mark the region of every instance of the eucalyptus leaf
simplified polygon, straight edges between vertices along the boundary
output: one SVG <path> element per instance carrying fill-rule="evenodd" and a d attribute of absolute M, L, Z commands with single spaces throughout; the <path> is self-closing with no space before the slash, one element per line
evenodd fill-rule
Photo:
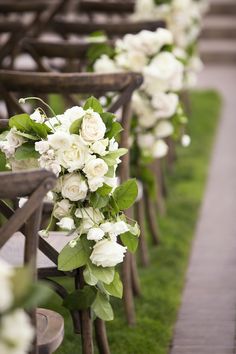
<path fill-rule="evenodd" d="M 95 97 L 91 96 L 85 103 L 83 108 L 85 109 L 83 110 L 86 110 L 90 108 L 92 108 L 95 112 L 100 113 L 104 112 L 103 111 L 102 105 L 100 104 L 99 99 L 98 101 Z"/>
<path fill-rule="evenodd" d="M 65 298 L 62 305 L 70 310 L 83 310 L 87 309 L 91 306 L 94 301 L 96 297 L 96 290 L 93 288 L 89 286 L 85 286 L 81 289 L 75 290 L 74 292 L 70 294 Z"/>
<path fill-rule="evenodd" d="M 113 194 L 114 199 L 120 211 L 121 210 L 127 209 L 132 206 L 136 199 L 138 194 L 138 189 L 137 184 L 135 179 L 130 179 L 122 184 L 116 188 Z"/>
<path fill-rule="evenodd" d="M 111 295 L 120 298 L 122 298 L 123 292 L 123 285 L 120 279 L 119 273 L 117 272 L 115 272 L 115 275 L 113 281 L 109 284 L 104 284 L 104 287 L 107 292 Z"/>
<path fill-rule="evenodd" d="M 89 255 L 85 249 L 81 241 L 82 240 L 78 240 L 76 246 L 72 248 L 71 248 L 68 243 L 62 250 L 59 255 L 58 260 L 58 269 L 64 271 L 70 271 L 78 268 L 81 267 L 87 263 Z"/>
<path fill-rule="evenodd" d="M 26 159 L 35 158 L 35 159 L 39 158 L 40 154 L 36 151 L 35 150 L 34 144 L 28 142 L 23 144 L 19 147 L 17 149 L 15 152 L 15 156 L 16 160 L 22 160 Z"/>
<path fill-rule="evenodd" d="M 93 301 L 92 308 L 96 316 L 105 321 L 110 321 L 114 319 L 114 316 L 112 308 L 106 296 L 99 292 L 98 292 L 94 302 Z"/>

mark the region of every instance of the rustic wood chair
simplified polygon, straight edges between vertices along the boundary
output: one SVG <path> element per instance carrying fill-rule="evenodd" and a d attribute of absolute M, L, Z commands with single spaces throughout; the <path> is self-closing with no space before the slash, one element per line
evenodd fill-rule
<path fill-rule="evenodd" d="M 1 210 L 9 218 L 0 229 L 0 242 L 1 256 L 10 263 L 12 263 L 13 254 L 8 257 L 4 252 L 4 246 L 11 238 L 15 239 L 15 234 L 23 229 L 24 235 L 24 240 L 21 251 L 22 255 L 23 263 L 32 267 L 32 282 L 37 281 L 37 259 L 38 237 L 38 232 L 40 224 L 41 210 L 43 199 L 47 193 L 55 186 L 56 178 L 53 173 L 43 170 L 34 170 L 27 172 L 4 172 L 0 173 L 0 204 Z M 64 320 L 59 314 L 53 311 L 42 309 L 34 309 L 31 313 L 33 324 L 37 328 L 35 341 L 32 344 L 32 354 L 49 354 L 55 351 L 60 345 L 63 339 L 64 333 Z M 9 209 L 2 199 L 13 200 L 18 197 L 25 197 L 28 196 L 28 200 L 23 207 L 9 213 Z"/>
<path fill-rule="evenodd" d="M 64 9 L 68 2 L 65 0 L 39 0 L 35 1 L 25 0 L 17 1 L 19 0 L 0 0 L 0 14 L 2 14 L 6 17 L 11 14 L 18 15 L 15 20 L 5 20 L 1 22 L 0 29 L 0 33 L 10 32 L 11 34 L 5 43 L 1 46 L 0 51 L 0 66 L 3 66 L 3 61 L 7 56 L 11 56 L 11 63 L 15 57 L 18 53 L 20 44 L 22 39 L 26 36 L 38 37 L 46 28 L 51 21 L 54 16 Z M 22 14 L 26 13 L 33 13 L 33 16 L 29 23 L 25 23 L 22 19 Z"/>
<path fill-rule="evenodd" d="M 101 96 L 107 92 L 117 92 L 119 95 L 117 99 L 108 110 L 111 112 L 115 112 L 122 107 L 122 113 L 121 122 L 124 129 L 121 135 L 121 146 L 128 147 L 128 142 L 130 122 L 130 101 L 133 91 L 142 84 L 142 79 L 141 75 L 133 73 L 108 74 L 104 75 L 99 74 L 69 73 L 64 74 L 52 73 L 29 73 L 15 72 L 0 70 L 1 82 L 0 95 L 12 110 L 8 111 L 10 115 L 20 112 L 22 109 L 19 105 L 15 97 L 12 92 L 20 92 L 22 94 L 30 93 L 43 94 L 56 93 L 64 95 L 73 93 L 80 94 L 92 94 L 97 96 Z M 123 266 L 124 298 L 124 302 L 128 324 L 134 324 L 135 320 L 135 314 L 133 300 L 131 279 L 134 281 L 134 272 L 131 272 L 131 265 L 132 261 L 131 257 L 128 253 Z M 40 238 L 40 248 L 53 264 L 57 264 L 58 253 L 68 241 L 66 237 L 63 244 L 57 245 L 57 249 L 44 239 Z M 66 275 L 62 272 L 59 272 L 56 267 L 50 266 L 39 270 L 39 276 L 44 278 L 52 275 L 59 276 Z M 90 353 L 91 347 L 91 330 L 82 331 L 82 337 L 84 353 Z M 129 173 L 129 157 L 127 153 L 123 159 L 122 167 L 120 170 L 121 181 L 127 180 Z M 98 345 L 101 353 L 109 353 L 107 341 L 105 337 L 99 337 Z M 96 330 L 104 334 L 104 326 L 102 321 L 96 321 Z M 82 326 L 87 326 L 89 322 L 89 313 L 84 311 L 84 320 Z M 79 276 L 74 272 L 75 279 L 78 287 Z M 63 290 L 57 287 L 58 293 L 63 296 Z M 77 324 L 77 326 L 77 332 L 79 329 Z"/>

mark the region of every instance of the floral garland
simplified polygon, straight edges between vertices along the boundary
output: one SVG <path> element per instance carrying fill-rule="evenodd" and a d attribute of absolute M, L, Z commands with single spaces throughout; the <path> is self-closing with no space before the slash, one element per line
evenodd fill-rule
<path fill-rule="evenodd" d="M 50 289 L 41 284 L 32 284 L 30 281 L 31 277 L 30 276 L 31 270 L 27 268 L 15 269 L 3 260 L 0 257 L 0 281 L 1 285 L 0 298 L 0 353 L 9 354 L 25 354 L 29 352 L 35 333 L 29 317 L 22 308 L 28 309 L 37 304 L 39 297 L 42 302 L 48 297 Z"/>
<path fill-rule="evenodd" d="M 194 86 L 196 83 L 198 74 L 202 68 L 202 63 L 198 54 L 197 43 L 197 39 L 201 30 L 202 24 L 202 18 L 208 7 L 208 0 L 136 0 L 135 8 L 135 12 L 132 16 L 132 18 L 140 20 L 160 19 L 164 19 L 167 24 L 167 28 L 173 33 L 174 42 L 178 49 L 180 55 L 185 62 L 185 81 L 184 83 L 186 88 Z"/>
<path fill-rule="evenodd" d="M 0 135 L 0 160 L 5 160 L 5 166 L 14 171 L 27 167 L 31 168 L 36 166 L 50 170 L 58 176 L 58 181 L 53 193 L 54 208 L 51 217 L 57 219 L 57 224 L 60 229 L 67 230 L 72 238 L 59 255 L 58 266 L 60 270 L 69 271 L 84 266 L 83 276 L 87 286 L 83 289 L 69 296 L 80 298 L 76 305 L 78 309 L 91 306 L 97 316 L 105 320 L 113 320 L 113 312 L 109 302 L 109 296 L 122 297 L 122 284 L 115 266 L 123 261 L 127 248 L 133 252 L 137 249 L 139 230 L 136 222 L 127 218 L 123 211 L 131 206 L 137 197 L 137 185 L 135 180 L 129 180 L 118 186 L 116 174 L 117 165 L 121 162 L 120 157 L 128 151 L 118 147 L 118 143 L 115 139 L 123 129 L 115 119 L 115 115 L 107 112 L 103 112 L 102 105 L 92 96 L 85 103 L 83 107 L 76 106 L 66 110 L 62 115 L 53 114 L 53 118 L 48 118 L 42 108 L 37 108 L 32 115 L 25 114 L 17 115 L 9 119 L 9 130 Z M 70 308 L 71 304 L 70 298 L 65 302 Z M 42 234 L 47 236 L 49 227 Z M 121 242 L 117 242 L 119 235 Z"/>
<path fill-rule="evenodd" d="M 153 32 L 144 30 L 137 34 L 126 34 L 123 39 L 116 41 L 114 53 L 111 58 L 105 54 L 96 60 L 94 64 L 94 72 L 101 72 L 137 71 L 143 74 L 144 80 L 142 87 L 133 94 L 132 105 L 133 111 L 137 119 L 133 121 L 133 139 L 137 144 L 142 159 L 150 161 L 151 159 L 160 158 L 167 154 L 168 147 L 164 139 L 170 136 L 178 137 L 180 134 L 180 127 L 187 122 L 179 101 L 178 93 L 183 87 L 184 65 L 175 54 L 175 49 L 173 46 L 173 37 L 171 31 L 160 28 Z"/>

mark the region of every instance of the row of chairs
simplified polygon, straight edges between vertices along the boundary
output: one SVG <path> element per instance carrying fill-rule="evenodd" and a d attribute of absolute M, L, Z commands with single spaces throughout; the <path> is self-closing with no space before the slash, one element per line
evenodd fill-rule
<path fill-rule="evenodd" d="M 13 21 L 7 18 L 0 24 L 0 33 L 11 33 L 8 39 L 2 46 L 0 52 L 0 79 L 0 95 L 7 108 L 7 116 L 22 112 L 22 108 L 18 102 L 18 98 L 34 94 L 47 99 L 49 94 L 55 93 L 62 96 L 65 102 L 74 104 L 75 100 L 73 94 L 94 95 L 98 97 L 110 92 L 115 92 L 119 94 L 117 99 L 108 110 L 112 112 L 116 112 L 122 109 L 121 123 L 124 128 L 121 138 L 122 147 L 128 147 L 131 114 L 130 103 L 133 91 L 142 84 L 142 76 L 134 73 L 97 75 L 99 74 L 81 72 L 87 68 L 87 52 L 90 46 L 87 36 L 92 32 L 99 30 L 105 31 L 111 44 L 114 38 L 121 37 L 127 33 L 136 33 L 143 29 L 154 30 L 165 25 L 163 21 L 137 22 L 131 21 L 128 16 L 134 6 L 133 2 L 118 1 L 81 1 L 78 6 L 77 1 L 56 1 L 39 0 L 30 3 L 28 0 L 12 1 L 0 1 L 0 13 L 11 15 L 13 13 L 33 13 L 33 17 L 27 25 L 19 19 Z M 49 279 L 49 277 L 67 276 L 74 277 L 75 287 L 81 286 L 81 277 L 80 270 L 68 274 L 57 270 L 57 260 L 59 252 L 68 241 L 64 236 L 58 241 L 57 236 L 52 236 L 48 240 L 39 236 L 39 249 L 45 256 L 38 257 L 40 263 L 36 265 L 39 277 L 50 281 L 59 295 L 64 298 L 67 294 L 66 289 L 54 280 Z M 135 324 L 135 314 L 133 296 L 140 293 L 135 258 L 128 253 L 123 266 L 122 272 L 124 285 L 124 303 L 127 320 L 130 325 Z M 141 244 L 141 258 L 144 265 L 148 264 L 148 257 L 146 243 L 144 235 L 144 222 L 147 215 L 151 229 L 154 243 L 158 244 L 158 232 L 156 224 L 156 214 L 151 201 L 146 195 L 145 203 L 149 207 L 145 209 L 143 200 L 138 203 L 136 212 L 142 229 Z M 84 353 L 92 353 L 92 335 L 90 315 L 88 311 L 72 311 L 72 316 L 75 333 L 81 333 Z M 100 353 L 109 354 L 109 348 L 104 323 L 100 320 L 95 320 L 95 329 L 98 348 Z M 36 62 L 36 72 L 15 71 L 18 55 L 27 53 Z M 129 178 L 129 155 L 124 158 L 120 173 L 121 181 Z M 67 11 L 70 6 L 79 10 L 80 16 L 74 19 L 61 15 L 62 11 Z M 59 37 L 58 41 L 39 38 L 46 29 Z M 67 65 L 62 67 L 50 63 L 50 59 L 61 58 L 66 60 Z M 1 252 L 3 256 L 10 259 L 13 251 L 9 246 L 5 245 Z M 101 13 L 109 16 L 112 13 L 119 14 L 120 18 L 109 20 L 105 17 L 99 18 Z M 162 178 L 160 171 L 160 166 L 154 165 L 159 184 Z M 2 116 L 0 122 L 2 128 L 7 126 L 7 118 Z M 70 73 L 61 72 L 70 69 L 71 65 L 74 71 Z M 70 41 L 70 35 L 76 36 L 76 41 Z M 86 14 L 89 19 L 81 18 L 82 14 Z M 12 244 L 17 245 L 16 238 Z M 14 235 L 19 241 L 20 236 Z M 17 259 L 18 251 L 14 252 Z M 15 260 L 17 266 L 19 260 Z M 122 27 L 120 23 L 122 17 Z"/>

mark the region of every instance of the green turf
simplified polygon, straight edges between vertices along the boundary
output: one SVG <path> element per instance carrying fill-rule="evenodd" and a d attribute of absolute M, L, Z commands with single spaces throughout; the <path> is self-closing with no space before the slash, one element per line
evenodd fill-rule
<path fill-rule="evenodd" d="M 189 125 L 189 131 L 193 141 L 189 148 L 178 147 L 178 157 L 174 170 L 167 182 L 168 186 L 167 215 L 159 220 L 161 232 L 161 246 L 150 248 L 151 264 L 147 269 L 140 268 L 140 273 L 142 293 L 142 297 L 136 300 L 137 325 L 133 328 L 128 328 L 124 319 L 122 303 L 114 300 L 115 320 L 107 325 L 109 340 L 112 354 L 167 354 L 171 341 L 173 328 L 179 307 L 186 269 L 190 252 L 192 239 L 204 190 L 213 140 L 215 134 L 221 103 L 219 95 L 213 91 L 198 91 L 191 93 L 192 115 Z M 70 354 L 81 353 L 80 338 L 73 336 L 71 322 L 67 314 L 64 310 L 66 331 L 64 343 L 56 353 L 60 354 Z M 60 300 L 55 296 L 47 306 L 60 311 Z M 71 286 L 68 279 L 63 281 Z"/>

